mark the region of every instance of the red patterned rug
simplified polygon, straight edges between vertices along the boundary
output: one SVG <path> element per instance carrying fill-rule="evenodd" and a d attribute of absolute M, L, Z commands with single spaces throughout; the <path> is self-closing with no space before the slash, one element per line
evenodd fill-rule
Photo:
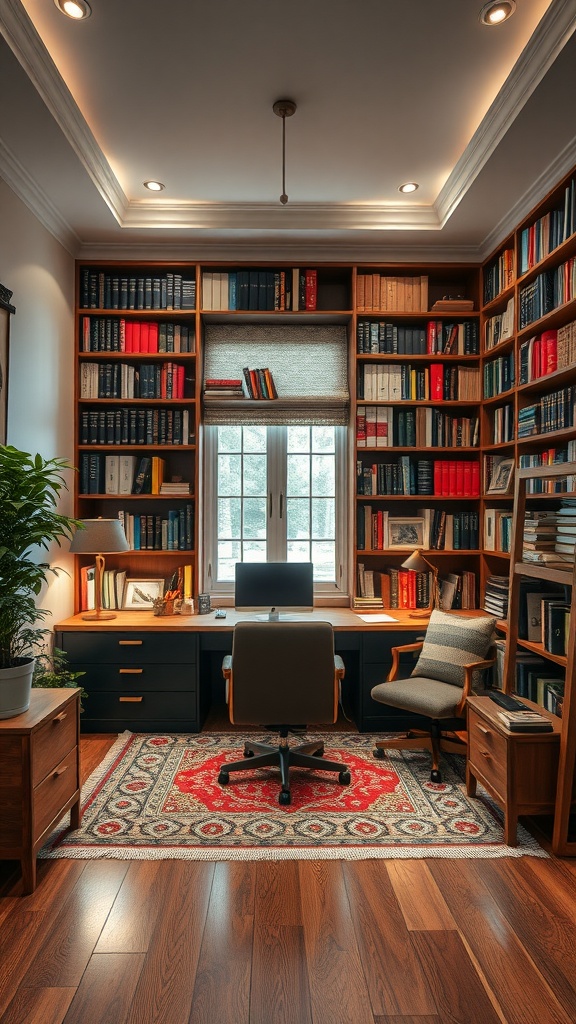
<path fill-rule="evenodd" d="M 463 776 L 463 758 L 446 758 L 442 765 L 443 784 L 430 783 L 430 758 L 425 752 L 393 751 L 384 761 L 373 758 L 374 737 L 364 734 L 325 734 L 326 757 L 350 765 L 351 785 L 342 787 L 334 774 L 291 769 L 291 805 L 278 806 L 279 772 L 273 768 L 232 774 L 226 787 L 217 782 L 222 763 L 243 758 L 244 737 L 233 733 L 161 736 L 123 733 L 82 793 L 83 815 L 80 830 L 71 831 L 64 820 L 39 855 L 44 858 L 199 859 L 303 859 L 398 857 L 492 857 L 527 854 L 547 856 L 527 831 L 520 827 L 518 848 L 504 846 L 501 814 L 481 789 L 478 800 L 467 797 Z M 250 739 L 275 743 L 276 736 L 250 734 Z M 308 735 L 290 742 L 305 742 L 319 734 Z"/>

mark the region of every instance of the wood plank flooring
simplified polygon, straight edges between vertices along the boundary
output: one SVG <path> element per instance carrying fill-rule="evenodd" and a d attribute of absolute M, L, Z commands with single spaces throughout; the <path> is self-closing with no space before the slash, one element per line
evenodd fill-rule
<path fill-rule="evenodd" d="M 21 897 L 18 864 L 0 863 L 0 1024 L 573 1024 L 576 1019 L 576 861 L 525 857 L 488 860 L 283 861 L 211 863 L 174 861 L 40 861 L 36 893 Z M 82 738 L 83 776 L 89 775 L 109 747 L 111 737 Z"/>

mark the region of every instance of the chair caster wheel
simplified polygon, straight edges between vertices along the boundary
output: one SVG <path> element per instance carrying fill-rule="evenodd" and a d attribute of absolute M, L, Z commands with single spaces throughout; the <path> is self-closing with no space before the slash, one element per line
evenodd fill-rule
<path fill-rule="evenodd" d="M 279 804 L 282 806 L 288 806 L 291 802 L 291 796 L 290 791 L 282 790 L 279 795 Z"/>
<path fill-rule="evenodd" d="M 351 775 L 349 770 L 342 770 L 339 774 L 338 780 L 340 784 L 345 786 L 350 785 L 351 781 Z"/>
<path fill-rule="evenodd" d="M 325 752 L 323 747 L 316 751 L 314 755 L 316 757 L 323 757 Z"/>
<path fill-rule="evenodd" d="M 243 754 L 244 758 L 253 757 L 254 755 L 254 751 L 249 749 L 245 745 Z"/>
<path fill-rule="evenodd" d="M 218 776 L 218 783 L 221 785 L 227 785 L 229 782 L 229 773 L 221 769 Z"/>
<path fill-rule="evenodd" d="M 385 755 L 385 751 L 380 748 L 376 748 L 373 750 L 373 754 L 374 758 L 379 759 L 384 759 Z"/>
<path fill-rule="evenodd" d="M 430 778 L 432 783 L 436 783 L 438 784 L 442 782 L 441 772 L 438 770 L 432 770 Z"/>

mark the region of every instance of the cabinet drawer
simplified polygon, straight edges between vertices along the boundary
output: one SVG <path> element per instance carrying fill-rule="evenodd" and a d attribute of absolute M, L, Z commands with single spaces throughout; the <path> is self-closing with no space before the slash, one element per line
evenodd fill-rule
<path fill-rule="evenodd" d="M 75 746 L 62 761 L 56 764 L 41 784 L 34 789 L 34 807 L 33 840 L 35 842 L 62 813 L 62 809 L 73 796 L 78 788 L 79 784 L 77 769 L 77 749 Z"/>
<path fill-rule="evenodd" d="M 136 689 L 162 691 L 166 689 L 187 691 L 192 693 L 196 692 L 196 666 L 183 664 L 148 664 L 143 663 L 131 665 L 121 664 L 104 664 L 98 665 L 78 663 L 73 667 L 77 670 L 87 673 L 78 681 L 90 695 L 99 691 L 121 690 L 125 689 L 131 692 Z M 86 713 L 90 710 L 86 700 Z"/>
<path fill-rule="evenodd" d="M 387 630 L 368 632 L 363 635 L 363 650 L 364 662 L 390 665 L 392 659 L 391 648 L 413 643 L 418 637 L 422 636 L 422 632 L 392 632 Z M 414 665 L 414 655 L 410 652 L 405 656 L 406 662 L 410 667 L 406 673 L 408 675 Z"/>
<path fill-rule="evenodd" d="M 87 727 L 92 719 L 107 720 L 117 722 L 127 719 L 138 722 L 151 721 L 184 720 L 189 721 L 197 718 L 196 694 L 172 691 L 154 692 L 120 690 L 116 692 L 100 692 L 91 694 L 84 713 Z"/>
<path fill-rule="evenodd" d="M 85 632 L 63 632 L 62 643 L 70 662 L 75 665 L 88 662 L 93 664 L 116 663 L 134 664 L 139 663 L 196 663 L 197 637 L 192 633 L 168 632 L 123 632 L 87 631 Z"/>
<path fill-rule="evenodd" d="M 37 786 L 60 762 L 77 744 L 77 701 L 73 700 L 62 709 L 59 714 L 46 723 L 36 732 L 32 746 L 32 785 Z"/>
<path fill-rule="evenodd" d="M 474 713 L 470 711 L 468 724 L 469 754 L 470 762 L 494 789 L 499 795 L 504 795 L 506 790 L 507 772 L 507 742 L 505 737 L 497 732 L 494 727 Z"/>

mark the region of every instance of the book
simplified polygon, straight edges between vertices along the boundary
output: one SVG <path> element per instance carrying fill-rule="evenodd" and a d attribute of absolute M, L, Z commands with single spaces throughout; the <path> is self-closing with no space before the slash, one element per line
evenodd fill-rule
<path fill-rule="evenodd" d="M 522 732 L 553 732 L 553 724 L 550 720 L 536 712 L 528 710 L 524 711 L 509 711 L 502 709 L 497 712 L 497 716 L 505 725 L 509 731 Z"/>

